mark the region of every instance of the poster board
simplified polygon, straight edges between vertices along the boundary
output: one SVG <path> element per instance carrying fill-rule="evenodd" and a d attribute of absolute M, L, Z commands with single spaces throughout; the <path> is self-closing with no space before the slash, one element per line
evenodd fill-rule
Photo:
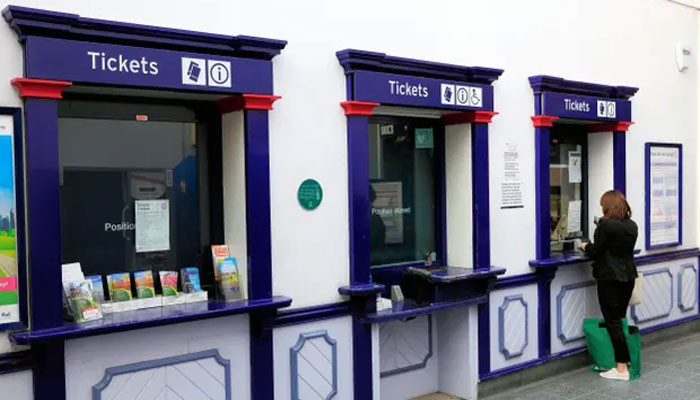
<path fill-rule="evenodd" d="M 0 331 L 20 328 L 26 314 L 26 302 L 22 301 L 24 294 L 20 292 L 25 282 L 22 229 L 24 217 L 22 195 L 22 185 L 21 174 L 16 172 L 22 170 L 21 159 L 17 159 L 17 155 L 21 155 L 21 144 L 19 138 L 21 131 L 21 110 L 17 108 L 10 108 L 0 107 Z"/>
<path fill-rule="evenodd" d="M 682 145 L 669 143 L 645 143 L 645 203 L 646 225 L 645 233 L 646 239 L 646 249 L 654 249 L 681 245 L 682 241 Z"/>

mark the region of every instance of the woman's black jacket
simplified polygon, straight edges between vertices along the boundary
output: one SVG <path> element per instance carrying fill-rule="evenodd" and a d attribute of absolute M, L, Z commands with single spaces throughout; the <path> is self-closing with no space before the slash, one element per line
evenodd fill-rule
<path fill-rule="evenodd" d="M 637 276 L 637 271 L 633 260 L 634 248 L 638 234 L 638 228 L 635 222 L 628 218 L 622 220 L 610 219 L 601 219 L 594 233 L 594 241 L 588 244 L 585 249 L 586 254 L 593 260 L 593 276 L 600 281 L 621 281 L 626 282 L 633 281 Z"/>

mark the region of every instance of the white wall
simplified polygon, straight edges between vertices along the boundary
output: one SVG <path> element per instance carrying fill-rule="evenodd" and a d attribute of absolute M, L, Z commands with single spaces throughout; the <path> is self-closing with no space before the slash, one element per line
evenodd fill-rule
<path fill-rule="evenodd" d="M 697 170 L 696 153 L 697 66 L 682 74 L 675 68 L 674 47 L 678 40 L 689 44 L 697 51 L 698 22 L 696 9 L 664 0 L 595 0 L 518 2 L 513 0 L 473 1 L 437 1 L 428 6 L 419 0 L 391 3 L 360 0 L 351 4 L 318 0 L 301 2 L 201 1 L 196 8 L 184 1 L 144 2 L 133 0 L 111 3 L 68 0 L 57 4 L 50 0 L 26 0 L 23 5 L 74 12 L 86 16 L 228 34 L 242 34 L 287 39 L 290 44 L 274 62 L 275 93 L 284 96 L 270 116 L 274 292 L 292 296 L 296 307 L 340 299 L 335 289 L 348 281 L 347 174 L 345 118 L 338 103 L 345 99 L 344 76 L 333 53 L 347 47 L 380 51 L 393 55 L 458 64 L 505 68 L 505 73 L 495 86 L 497 116 L 490 129 L 491 165 L 500 165 L 499 158 L 506 141 L 520 145 L 526 207 L 522 209 L 501 211 L 496 200 L 492 202 L 492 242 L 509 242 L 511 251 L 492 253 L 493 264 L 508 267 L 508 274 L 529 272 L 527 261 L 534 257 L 534 150 L 533 129 L 529 118 L 533 113 L 533 100 L 527 77 L 536 74 L 550 74 L 578 80 L 641 87 L 633 101 L 633 124 L 628 137 L 628 192 L 638 220 L 642 224 L 643 182 L 637 178 L 643 171 L 643 143 L 650 140 L 684 141 L 685 145 L 684 243 L 690 247 L 697 242 L 697 204 L 691 171 Z M 315 177 L 324 188 L 324 202 L 313 213 L 302 210 L 296 202 L 296 188 L 307 177 Z M 0 69 L 0 81 L 20 75 L 20 50 L 7 28 L 0 38 L 8 63 Z M 6 85 L 0 93 L 3 103 L 18 104 L 16 97 Z M 491 192 L 495 197 L 499 191 L 500 179 L 491 179 Z M 300 272 L 306 274 L 306 285 L 297 284 Z"/>
<path fill-rule="evenodd" d="M 272 260 L 275 293 L 293 296 L 295 307 L 340 300 L 336 288 L 348 282 L 348 241 L 346 120 L 338 103 L 345 99 L 344 77 L 334 52 L 348 47 L 385 52 L 392 55 L 458 64 L 505 68 L 505 73 L 495 85 L 496 118 L 490 128 L 490 165 L 502 165 L 501 156 L 505 142 L 517 144 L 521 150 L 525 199 L 523 209 L 500 210 L 496 197 L 500 186 L 499 172 L 491 173 L 491 234 L 494 247 L 507 242 L 510 251 L 493 251 L 492 264 L 507 267 L 509 275 L 530 272 L 526 262 L 534 257 L 534 129 L 529 118 L 533 113 L 533 97 L 526 77 L 538 74 L 550 74 L 576 80 L 641 87 L 632 101 L 634 122 L 627 139 L 628 194 L 639 225 L 643 227 L 643 174 L 644 142 L 653 140 L 684 142 L 684 246 L 697 246 L 698 209 L 694 175 L 697 168 L 697 64 L 684 74 L 676 71 L 674 49 L 676 41 L 687 43 L 698 53 L 698 17 L 695 9 L 665 0 L 545 0 L 533 1 L 497 0 L 487 1 L 439 0 L 428 5 L 422 0 L 409 0 L 399 3 L 361 0 L 351 3 L 318 0 L 257 2 L 203 0 L 194 7 L 187 0 L 96 2 L 85 0 L 16 0 L 20 5 L 78 13 L 84 16 L 218 33 L 254 35 L 289 40 L 289 46 L 274 61 L 275 93 L 283 96 L 271 113 Z M 22 74 L 21 49 L 7 25 L 0 24 L 0 53 L 5 61 L 0 67 L 0 102 L 4 105 L 21 105 L 8 80 Z M 295 197 L 299 183 L 309 176 L 318 180 L 324 188 L 323 204 L 311 213 L 300 208 Z"/>

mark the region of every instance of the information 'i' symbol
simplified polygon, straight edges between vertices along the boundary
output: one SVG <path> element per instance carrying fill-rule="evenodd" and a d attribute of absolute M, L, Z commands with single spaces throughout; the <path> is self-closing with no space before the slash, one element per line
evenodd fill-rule
<path fill-rule="evenodd" d="M 469 94 L 466 88 L 462 87 L 459 87 L 457 91 L 457 100 L 459 104 L 465 104 L 468 102 Z"/>
<path fill-rule="evenodd" d="M 210 70 L 211 72 L 210 77 L 215 83 L 219 84 L 223 84 L 228 80 L 229 76 L 229 71 L 227 67 L 221 63 L 214 63 Z"/>

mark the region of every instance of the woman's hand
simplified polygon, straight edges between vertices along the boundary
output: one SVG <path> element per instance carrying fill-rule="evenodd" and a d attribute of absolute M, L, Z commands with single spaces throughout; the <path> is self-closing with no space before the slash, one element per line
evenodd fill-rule
<path fill-rule="evenodd" d="M 581 248 L 585 251 L 586 248 L 588 244 L 588 242 L 582 242 L 581 244 Z"/>

